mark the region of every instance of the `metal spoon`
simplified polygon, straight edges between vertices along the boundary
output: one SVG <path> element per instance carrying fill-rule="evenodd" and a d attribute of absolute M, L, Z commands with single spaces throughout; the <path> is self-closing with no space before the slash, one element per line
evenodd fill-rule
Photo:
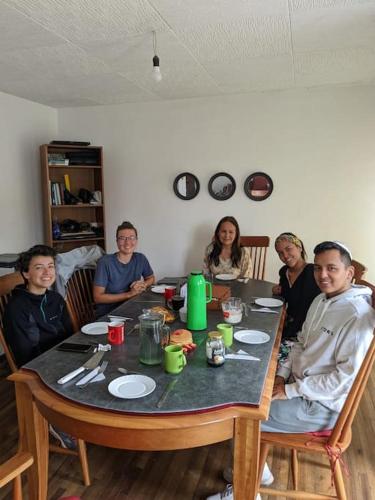
<path fill-rule="evenodd" d="M 140 372 L 134 371 L 129 370 L 125 368 L 120 367 L 119 366 L 118 371 L 121 373 L 125 375 L 130 374 L 141 374 Z"/>

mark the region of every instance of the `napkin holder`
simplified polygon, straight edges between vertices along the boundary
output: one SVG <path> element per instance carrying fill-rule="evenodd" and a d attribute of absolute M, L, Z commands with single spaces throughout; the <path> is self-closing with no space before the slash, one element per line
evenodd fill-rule
<path fill-rule="evenodd" d="M 224 301 L 228 300 L 231 295 L 231 291 L 230 287 L 221 285 L 212 285 L 212 301 L 207 304 L 207 309 L 210 310 L 221 310 L 221 303 Z"/>

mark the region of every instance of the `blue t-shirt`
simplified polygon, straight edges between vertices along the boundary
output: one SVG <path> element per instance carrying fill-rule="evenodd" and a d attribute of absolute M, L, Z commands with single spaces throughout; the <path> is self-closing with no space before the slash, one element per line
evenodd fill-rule
<path fill-rule="evenodd" d="M 98 261 L 94 280 L 94 284 L 98 286 L 105 287 L 105 293 L 115 294 L 122 293 L 129 291 L 131 283 L 142 278 L 147 278 L 154 274 L 152 269 L 146 257 L 141 253 L 134 252 L 129 263 L 125 264 L 119 261 L 116 254 L 108 254 L 104 256 Z M 119 305 L 119 303 L 113 303 L 109 304 L 96 304 L 96 310 L 97 318 L 106 314 Z"/>

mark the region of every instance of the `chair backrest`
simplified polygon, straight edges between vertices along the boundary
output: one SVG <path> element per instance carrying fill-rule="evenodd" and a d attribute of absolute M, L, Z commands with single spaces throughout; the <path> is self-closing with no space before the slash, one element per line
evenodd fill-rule
<path fill-rule="evenodd" d="M 66 297 L 68 311 L 70 315 L 74 330 L 77 331 L 85 324 L 89 323 L 95 319 L 93 292 L 93 282 L 95 271 L 96 270 L 87 268 L 76 270 L 68 281 L 67 288 L 67 299 Z"/>
<path fill-rule="evenodd" d="M 21 474 L 33 464 L 33 456 L 28 452 L 19 452 L 4 463 L 0 465 L 0 489 L 11 481 L 15 482 L 14 483 L 13 499 L 18 500 L 22 500 L 22 489 Z"/>
<path fill-rule="evenodd" d="M 366 266 L 355 260 L 352 260 L 352 267 L 353 265 L 355 271 L 353 277 L 352 282 L 356 283 L 363 278 L 363 277 L 367 271 L 367 270 Z"/>
<path fill-rule="evenodd" d="M 12 371 L 13 372 L 17 371 L 17 366 L 13 355 L 5 339 L 3 331 L 3 321 L 5 309 L 8 302 L 16 285 L 24 283 L 22 276 L 19 272 L 15 272 L 0 277 L 0 343 L 3 349 L 6 356 L 7 361 Z"/>
<path fill-rule="evenodd" d="M 361 279 L 362 280 L 359 280 L 354 284 L 359 285 L 366 286 L 372 290 L 372 305 L 374 309 L 375 307 L 375 285 L 373 285 L 370 283 L 366 281 Z"/>
<path fill-rule="evenodd" d="M 250 254 L 253 266 L 253 273 L 252 278 L 257 279 L 264 279 L 267 250 L 269 246 L 270 240 L 269 236 L 240 236 L 240 242 L 241 246 L 250 248 Z"/>
<path fill-rule="evenodd" d="M 374 336 L 359 370 L 337 421 L 329 439 L 328 440 L 328 444 L 333 447 L 335 447 L 339 441 L 344 442 L 348 440 L 349 433 L 351 432 L 351 426 L 367 383 L 369 376 L 371 372 L 375 357 L 375 329 L 374 331 Z"/>

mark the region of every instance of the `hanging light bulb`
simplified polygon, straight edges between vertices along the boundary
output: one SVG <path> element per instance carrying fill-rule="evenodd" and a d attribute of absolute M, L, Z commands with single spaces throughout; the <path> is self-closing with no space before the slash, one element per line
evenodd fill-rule
<path fill-rule="evenodd" d="M 152 75 L 153 79 L 157 82 L 160 82 L 162 79 L 162 75 L 160 69 L 159 62 L 159 58 L 156 54 L 153 58 L 153 68 Z"/>
<path fill-rule="evenodd" d="M 153 31 L 153 47 L 154 51 L 153 64 L 152 78 L 153 76 L 154 81 L 159 82 L 162 80 L 162 75 L 160 69 L 160 62 L 159 58 L 156 53 L 157 52 L 156 33 L 157 32 Z"/>

